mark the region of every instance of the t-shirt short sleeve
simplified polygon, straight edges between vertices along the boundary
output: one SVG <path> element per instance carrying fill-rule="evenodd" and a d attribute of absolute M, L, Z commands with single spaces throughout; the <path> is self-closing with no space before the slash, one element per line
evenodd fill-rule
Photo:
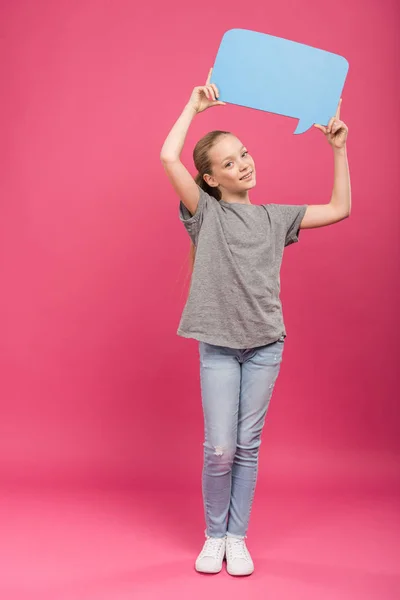
<path fill-rule="evenodd" d="M 211 198 L 199 185 L 198 187 L 200 194 L 198 205 L 196 211 L 193 216 L 180 199 L 179 207 L 179 217 L 195 246 L 197 246 L 198 238 L 205 214 Z"/>
<path fill-rule="evenodd" d="M 307 209 L 308 205 L 295 205 L 273 204 L 269 204 L 268 206 L 272 211 L 274 215 L 281 223 L 284 229 L 285 241 L 285 246 L 298 242 L 299 240 L 300 225 Z"/>

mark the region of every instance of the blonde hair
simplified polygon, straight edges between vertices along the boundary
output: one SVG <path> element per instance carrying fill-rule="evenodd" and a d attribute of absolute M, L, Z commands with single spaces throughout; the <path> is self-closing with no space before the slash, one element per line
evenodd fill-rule
<path fill-rule="evenodd" d="M 199 140 L 196 145 L 193 152 L 193 161 L 198 172 L 195 178 L 196 184 L 202 189 L 217 200 L 221 200 L 221 193 L 218 187 L 210 187 L 204 179 L 204 174 L 212 174 L 212 167 L 209 155 L 209 151 L 216 143 L 219 138 L 223 135 L 229 135 L 232 133 L 225 131 L 215 130 L 208 133 Z M 190 273 L 193 272 L 196 250 L 195 245 L 191 242 L 189 257 L 189 263 Z"/>

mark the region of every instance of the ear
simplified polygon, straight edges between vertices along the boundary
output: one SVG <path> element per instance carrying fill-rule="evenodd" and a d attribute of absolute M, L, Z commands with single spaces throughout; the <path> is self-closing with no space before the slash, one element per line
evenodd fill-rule
<path fill-rule="evenodd" d="M 218 187 L 219 184 L 216 181 L 211 175 L 207 174 L 206 173 L 203 177 L 203 178 L 207 184 L 211 187 Z"/>

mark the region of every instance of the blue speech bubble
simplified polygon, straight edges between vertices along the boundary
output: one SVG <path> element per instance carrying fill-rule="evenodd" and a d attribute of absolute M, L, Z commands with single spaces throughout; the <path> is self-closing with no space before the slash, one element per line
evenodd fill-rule
<path fill-rule="evenodd" d="M 266 34 L 244 29 L 231 29 L 224 34 L 216 57 L 210 82 L 216 84 L 220 93 L 220 101 L 300 119 L 294 134 L 304 133 L 316 123 L 327 125 L 331 117 L 335 116 L 349 67 L 348 61 L 342 56 L 306 45 Z"/>

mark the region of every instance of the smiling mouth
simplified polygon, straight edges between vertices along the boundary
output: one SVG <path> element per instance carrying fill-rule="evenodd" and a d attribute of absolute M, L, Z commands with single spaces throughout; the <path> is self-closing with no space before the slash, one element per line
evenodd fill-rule
<path fill-rule="evenodd" d="M 251 171 L 244 176 L 239 179 L 241 180 L 246 179 L 250 179 L 253 173 L 253 171 Z"/>

